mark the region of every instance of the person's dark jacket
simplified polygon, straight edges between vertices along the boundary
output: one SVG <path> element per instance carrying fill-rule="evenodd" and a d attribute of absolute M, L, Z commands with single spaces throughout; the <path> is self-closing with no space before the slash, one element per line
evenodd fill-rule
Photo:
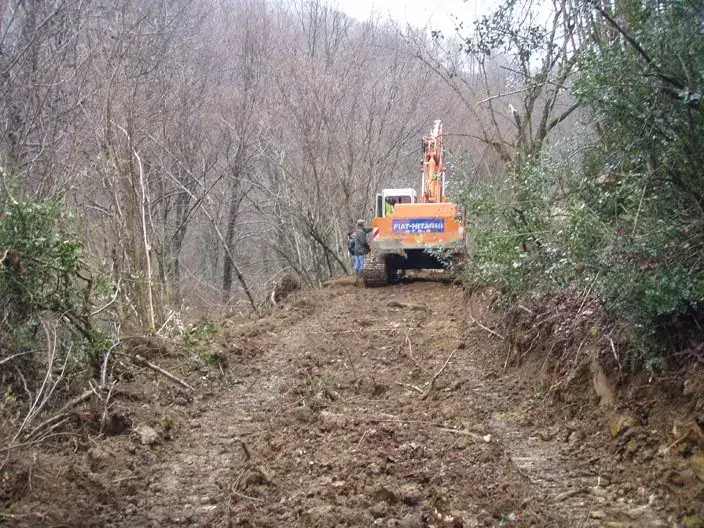
<path fill-rule="evenodd" d="M 354 247 L 355 237 L 355 231 L 350 231 L 347 235 L 347 245 L 348 251 L 350 255 L 355 255 L 354 251 L 355 245 Z"/>
<path fill-rule="evenodd" d="M 369 253 L 370 249 L 367 236 L 374 228 L 368 227 L 364 227 L 358 226 L 355 231 L 354 255 L 363 255 Z"/>

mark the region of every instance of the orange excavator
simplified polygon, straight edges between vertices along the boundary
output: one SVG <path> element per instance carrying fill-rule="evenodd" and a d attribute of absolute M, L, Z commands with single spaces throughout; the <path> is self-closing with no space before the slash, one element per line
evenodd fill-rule
<path fill-rule="evenodd" d="M 423 139 L 423 172 L 420 199 L 413 188 L 384 189 L 376 195 L 376 217 L 372 222 L 373 231 L 370 242 L 371 252 L 365 261 L 363 278 L 366 286 L 383 286 L 395 280 L 407 270 L 438 269 L 456 268 L 466 257 L 465 234 L 464 222 L 455 204 L 447 202 L 445 195 L 445 178 L 442 121 L 434 121 L 432 132 Z"/>

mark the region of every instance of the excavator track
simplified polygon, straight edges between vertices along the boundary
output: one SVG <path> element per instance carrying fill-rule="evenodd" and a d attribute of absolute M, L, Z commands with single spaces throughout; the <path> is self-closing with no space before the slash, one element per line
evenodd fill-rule
<path fill-rule="evenodd" d="M 388 283 L 388 273 L 385 255 L 384 252 L 374 251 L 366 257 L 363 272 L 363 278 L 365 286 L 370 287 L 377 287 L 386 286 Z"/>

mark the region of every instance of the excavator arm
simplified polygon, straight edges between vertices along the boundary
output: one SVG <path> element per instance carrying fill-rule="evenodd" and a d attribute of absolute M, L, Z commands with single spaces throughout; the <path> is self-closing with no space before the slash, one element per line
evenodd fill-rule
<path fill-rule="evenodd" d="M 423 175 L 421 199 L 420 201 L 424 203 L 441 203 L 446 201 L 444 194 L 444 184 L 445 172 L 443 162 L 443 156 L 444 152 L 443 145 L 442 121 L 436 120 L 433 125 L 433 129 L 430 135 L 423 138 Z"/>

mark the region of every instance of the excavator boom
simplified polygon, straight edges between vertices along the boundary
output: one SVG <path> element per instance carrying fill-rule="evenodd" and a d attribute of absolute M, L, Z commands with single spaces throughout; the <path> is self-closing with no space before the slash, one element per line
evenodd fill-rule
<path fill-rule="evenodd" d="M 423 137 L 423 176 L 421 198 L 421 202 L 426 203 L 440 203 L 446 201 L 444 194 L 445 180 L 445 172 L 443 162 L 444 153 L 443 144 L 443 132 L 442 121 L 438 120 L 433 123 L 433 129 L 429 136 Z"/>

